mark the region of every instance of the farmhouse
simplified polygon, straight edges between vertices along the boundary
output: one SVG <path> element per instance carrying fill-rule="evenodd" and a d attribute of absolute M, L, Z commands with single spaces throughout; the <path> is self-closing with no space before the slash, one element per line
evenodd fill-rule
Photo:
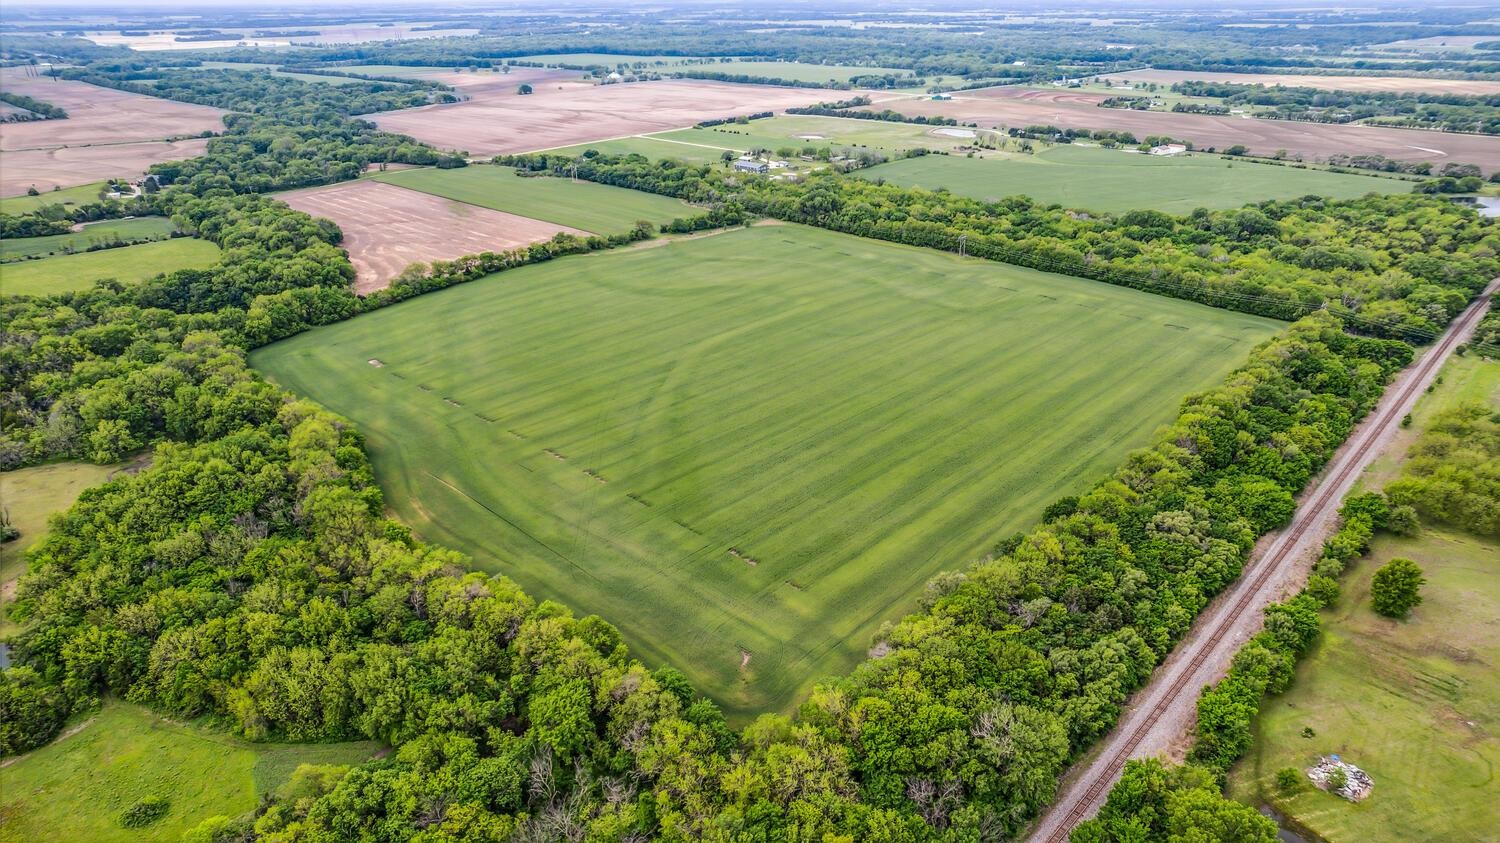
<path fill-rule="evenodd" d="M 761 161 L 740 159 L 734 162 L 733 166 L 735 170 L 760 174 L 766 174 L 770 169 L 769 165 Z"/>

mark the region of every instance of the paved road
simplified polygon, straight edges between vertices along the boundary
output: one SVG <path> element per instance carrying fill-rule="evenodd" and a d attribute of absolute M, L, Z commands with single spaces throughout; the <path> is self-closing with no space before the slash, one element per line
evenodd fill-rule
<path fill-rule="evenodd" d="M 1238 648 L 1261 628 L 1263 606 L 1292 592 L 1302 584 L 1315 551 L 1335 527 L 1337 509 L 1364 469 L 1379 455 L 1455 347 L 1468 339 L 1483 314 L 1487 301 L 1500 287 L 1500 279 L 1495 279 L 1480 298 L 1455 320 L 1441 338 L 1396 378 L 1377 407 L 1338 450 L 1332 462 L 1302 496 L 1291 524 L 1259 542 L 1241 577 L 1203 612 L 1185 640 L 1154 673 L 1150 683 L 1133 697 L 1122 720 L 1086 764 L 1078 765 L 1061 784 L 1059 797 L 1033 828 L 1029 839 L 1041 843 L 1063 843 L 1074 826 L 1098 813 L 1127 759 L 1167 755 L 1182 744 L 1194 718 L 1199 689 L 1221 678 Z"/>

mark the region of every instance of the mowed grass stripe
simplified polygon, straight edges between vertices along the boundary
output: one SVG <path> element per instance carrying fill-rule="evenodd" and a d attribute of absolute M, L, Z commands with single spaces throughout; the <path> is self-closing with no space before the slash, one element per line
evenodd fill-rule
<path fill-rule="evenodd" d="M 372 176 L 376 180 L 466 203 L 605 235 L 627 232 L 637 221 L 643 220 L 658 224 L 698 213 L 692 206 L 678 200 L 653 194 L 589 182 L 547 177 L 521 177 L 514 168 L 480 165 L 448 170 L 428 168 L 389 171 Z"/>
<path fill-rule="evenodd" d="M 390 505 L 427 538 L 469 551 L 480 567 L 509 574 L 532 591 L 615 622 L 643 658 L 678 666 L 738 718 L 792 706 L 819 677 L 844 671 L 863 655 L 878 624 L 908 610 L 931 574 L 964 566 L 1007 535 L 1032 523 L 1053 498 L 1081 490 L 1172 417 L 1183 393 L 1218 381 L 1279 323 L 1062 276 L 786 225 L 763 226 L 659 246 L 568 258 L 505 273 L 305 334 L 255 353 L 254 362 L 278 381 L 351 417 L 365 430 Z"/>

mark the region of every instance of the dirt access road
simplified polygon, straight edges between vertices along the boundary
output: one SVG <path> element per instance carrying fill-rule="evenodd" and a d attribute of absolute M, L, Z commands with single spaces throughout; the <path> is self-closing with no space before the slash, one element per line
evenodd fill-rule
<path fill-rule="evenodd" d="M 1239 647 L 1262 627 L 1262 608 L 1294 591 L 1304 581 L 1314 552 L 1332 531 L 1340 504 L 1365 468 L 1380 454 L 1398 430 L 1399 420 L 1408 412 L 1458 344 L 1468 339 L 1484 312 L 1487 301 L 1500 287 L 1498 278 L 1486 290 L 1415 363 L 1399 374 L 1373 412 L 1358 426 L 1315 482 L 1304 492 L 1292 521 L 1286 528 L 1262 538 L 1242 576 L 1206 609 L 1181 645 L 1159 666 L 1148 685 L 1133 697 L 1121 721 L 1089 759 L 1074 768 L 1061 784 L 1059 797 L 1034 827 L 1029 839 L 1035 843 L 1063 843 L 1077 824 L 1097 814 L 1127 759 L 1180 754 L 1185 736 L 1193 723 L 1199 689 L 1221 678 Z"/>

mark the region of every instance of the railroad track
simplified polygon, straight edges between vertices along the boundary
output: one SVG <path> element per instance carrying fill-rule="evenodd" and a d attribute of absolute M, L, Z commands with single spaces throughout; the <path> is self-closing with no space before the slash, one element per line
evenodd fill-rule
<path fill-rule="evenodd" d="M 1184 645 L 1193 649 L 1167 662 L 1160 676 L 1141 693 L 1142 707 L 1128 713 L 1107 743 L 1104 752 L 1090 762 L 1082 775 L 1034 828 L 1032 840 L 1038 843 L 1064 843 L 1075 826 L 1095 814 L 1125 765 L 1181 696 L 1218 677 L 1201 678 L 1200 671 L 1237 629 L 1248 611 L 1259 611 L 1269 600 L 1265 591 L 1273 576 L 1298 561 L 1304 542 L 1327 522 L 1356 478 L 1376 455 L 1393 425 L 1405 414 L 1458 344 L 1472 332 L 1500 285 L 1497 278 L 1453 323 L 1435 344 L 1424 353 L 1414 368 L 1400 376 L 1394 392 L 1387 395 L 1336 456 L 1331 470 L 1318 484 L 1311 497 L 1299 507 L 1292 522 L 1232 588 L 1230 601 L 1210 610 L 1211 617 L 1203 631 L 1190 634 Z"/>

